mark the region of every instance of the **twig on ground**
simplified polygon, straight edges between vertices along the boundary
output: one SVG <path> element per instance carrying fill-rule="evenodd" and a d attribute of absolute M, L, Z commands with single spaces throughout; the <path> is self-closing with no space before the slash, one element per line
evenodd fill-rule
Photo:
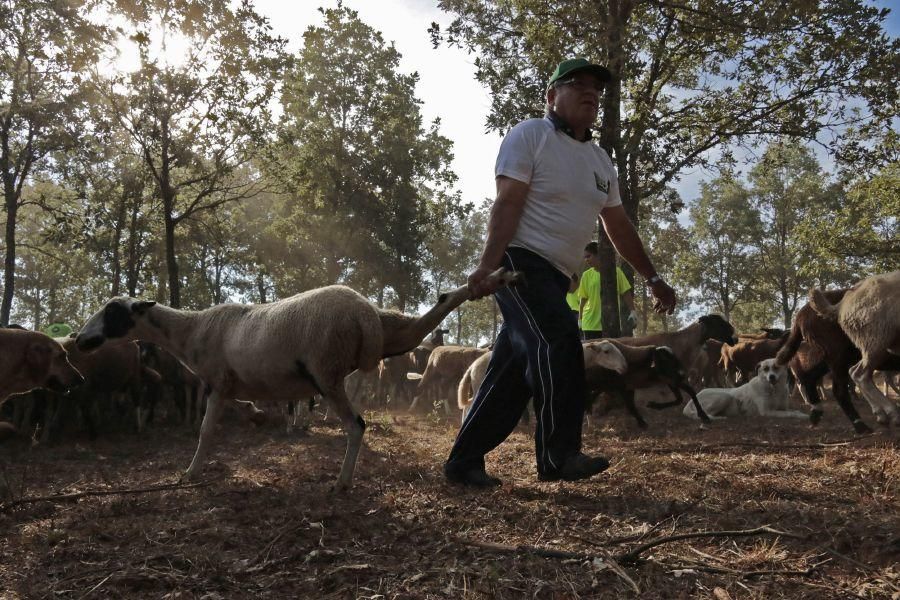
<path fill-rule="evenodd" d="M 526 545 L 519 545 L 515 546 L 460 538 L 451 538 L 456 542 L 496 552 L 515 553 L 524 553 L 549 558 L 573 559 L 592 562 L 597 558 L 620 578 L 624 580 L 636 593 L 640 594 L 640 589 L 634 581 L 622 568 L 614 557 L 604 555 L 600 556 L 538 547 Z"/>
<path fill-rule="evenodd" d="M 79 499 L 84 497 L 97 496 L 139 494 L 163 491 L 204 487 L 221 480 L 223 478 L 218 478 L 202 482 L 166 484 L 142 488 L 110 490 L 89 490 L 81 492 L 68 494 L 58 494 L 43 496 L 23 498 L 0 505 L 0 512 L 6 512 L 15 507 L 21 505 L 45 501 L 66 501 Z"/>
<path fill-rule="evenodd" d="M 661 537 L 641 545 L 629 552 L 620 554 L 616 557 L 618 561 L 624 564 L 631 564 L 637 561 L 640 554 L 645 551 L 656 546 L 679 540 L 687 539 L 711 537 L 740 537 L 760 535 L 774 535 L 802 539 L 807 539 L 794 533 L 779 531 L 767 526 L 762 526 L 757 528 L 745 530 L 696 532 Z"/>
<path fill-rule="evenodd" d="M 674 570 L 693 570 L 721 574 L 726 574 L 735 575 L 743 579 L 754 577 L 770 575 L 776 575 L 799 576 L 806 577 L 811 576 L 822 563 L 817 563 L 804 570 L 790 570 L 782 569 L 766 570 L 744 571 L 737 569 L 719 566 L 714 566 L 703 563 L 691 563 L 683 565 L 664 564 L 660 563 L 665 567 Z"/>
<path fill-rule="evenodd" d="M 876 434 L 866 434 L 849 439 L 833 442 L 820 442 L 808 444 L 773 444 L 765 442 L 728 442 L 717 444 L 702 444 L 695 446 L 648 448 L 641 451 L 645 452 L 659 454 L 701 452 L 707 452 L 730 447 L 744 447 L 761 448 L 777 450 L 788 449 L 806 449 L 819 450 L 850 445 L 865 439 L 872 437 Z"/>
<path fill-rule="evenodd" d="M 85 598 L 99 588 L 117 572 L 115 571 L 110 573 L 99 582 L 95 585 L 89 590 L 80 596 L 78 600 Z"/>

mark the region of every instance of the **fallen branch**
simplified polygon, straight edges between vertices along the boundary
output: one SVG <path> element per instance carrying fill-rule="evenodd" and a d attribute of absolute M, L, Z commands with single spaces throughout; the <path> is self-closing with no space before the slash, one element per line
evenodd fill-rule
<path fill-rule="evenodd" d="M 780 531 L 767 526 L 762 526 L 757 528 L 746 530 L 695 532 L 662 537 L 643 544 L 631 551 L 617 556 L 616 559 L 623 564 L 632 564 L 637 561 L 640 554 L 649 549 L 663 544 L 686 539 L 717 537 L 742 537 L 760 535 L 773 535 L 793 538 L 796 539 L 806 539 L 806 537 L 791 533 Z"/>
<path fill-rule="evenodd" d="M 709 452 L 725 448 L 740 447 L 763 448 L 777 450 L 799 449 L 820 450 L 851 445 L 865 439 L 872 437 L 876 434 L 867 434 L 845 440 L 833 442 L 820 442 L 808 444 L 773 444 L 765 442 L 730 442 L 715 444 L 692 446 L 686 446 L 675 448 L 668 447 L 662 448 L 651 448 L 643 450 L 644 452 L 658 454 L 683 453 Z"/>
<path fill-rule="evenodd" d="M 532 554 L 538 556 L 549 558 L 571 559 L 590 562 L 594 564 L 595 559 L 600 561 L 633 589 L 635 593 L 640 594 L 640 589 L 634 581 L 617 562 L 615 558 L 608 556 L 601 556 L 557 550 L 526 545 L 510 545 L 459 538 L 451 538 L 456 542 L 496 552 Z"/>
<path fill-rule="evenodd" d="M 46 501 L 52 502 L 57 501 L 69 501 L 92 496 L 122 495 L 139 494 L 163 491 L 204 487 L 221 480 L 220 478 L 202 482 L 166 484 L 152 487 L 111 490 L 91 490 L 75 493 L 22 498 L 8 503 L 0 504 L 0 512 L 6 512 L 17 506 Z"/>
<path fill-rule="evenodd" d="M 762 576 L 773 575 L 797 576 L 806 577 L 811 576 L 820 565 L 821 563 L 815 564 L 804 570 L 788 570 L 784 569 L 766 570 L 742 571 L 742 570 L 710 565 L 702 563 L 692 563 L 684 565 L 661 564 L 670 570 L 692 570 L 720 574 L 734 575 L 743 579 Z"/>

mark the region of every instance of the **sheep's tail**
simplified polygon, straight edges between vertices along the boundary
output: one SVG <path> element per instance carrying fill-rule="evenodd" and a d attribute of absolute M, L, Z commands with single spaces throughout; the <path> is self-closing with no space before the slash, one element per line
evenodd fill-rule
<path fill-rule="evenodd" d="M 803 337 L 801 329 L 798 324 L 796 318 L 788 336 L 777 353 L 776 360 L 777 365 L 784 366 L 788 364 L 795 355 L 803 341 Z"/>
<path fill-rule="evenodd" d="M 811 288 L 809 296 L 809 303 L 813 310 L 825 319 L 836 322 L 838 314 L 838 306 L 830 303 L 821 290 L 817 288 Z"/>
<path fill-rule="evenodd" d="M 458 386 L 458 407 L 464 411 L 471 401 L 471 393 L 470 395 L 472 380 L 472 367 L 470 366 L 465 372 Z"/>

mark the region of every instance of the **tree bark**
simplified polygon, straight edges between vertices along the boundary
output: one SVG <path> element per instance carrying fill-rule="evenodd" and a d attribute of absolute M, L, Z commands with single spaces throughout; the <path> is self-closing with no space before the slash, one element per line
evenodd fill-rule
<path fill-rule="evenodd" d="M 7 180 L 4 181 L 5 193 L 6 216 L 5 241 L 6 245 L 4 267 L 4 287 L 2 301 L 0 308 L 0 325 L 7 326 L 9 322 L 15 286 L 16 229 L 18 203 L 11 185 Z"/>

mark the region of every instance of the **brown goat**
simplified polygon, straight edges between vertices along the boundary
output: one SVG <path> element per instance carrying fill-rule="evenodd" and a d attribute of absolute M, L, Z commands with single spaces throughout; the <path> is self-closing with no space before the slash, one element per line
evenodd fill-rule
<path fill-rule="evenodd" d="M 740 380 L 744 383 L 748 382 L 755 374 L 757 365 L 764 360 L 775 357 L 777 353 L 787 338 L 789 332 L 785 331 L 780 339 L 747 339 L 732 346 L 722 345 L 721 352 L 721 363 L 725 372 L 725 378 L 730 387 L 734 387 L 738 382 L 737 374 L 740 374 Z"/>
<path fill-rule="evenodd" d="M 46 388 L 64 391 L 82 382 L 83 378 L 68 360 L 64 349 L 57 341 L 42 333 L 20 329 L 0 329 L 0 405 L 11 395 L 24 393 L 36 388 Z"/>
<path fill-rule="evenodd" d="M 818 423 L 822 416 L 821 400 L 816 385 L 818 381 L 826 372 L 830 372 L 832 377 L 832 391 L 838 404 L 851 422 L 856 432 L 861 433 L 872 432 L 871 428 L 862 421 L 850 398 L 850 385 L 849 368 L 860 360 L 861 354 L 837 323 L 823 318 L 807 303 L 796 313 L 789 337 L 776 356 L 779 365 L 786 365 L 794 359 L 804 341 L 810 345 L 811 357 L 804 357 L 804 373 L 794 372 L 801 386 L 801 393 L 806 401 L 813 404 L 809 419 L 814 424 Z M 840 289 L 822 292 L 828 301 L 833 304 L 840 301 L 848 290 Z M 816 354 L 822 358 L 818 364 L 813 364 Z"/>
<path fill-rule="evenodd" d="M 862 354 L 862 359 L 850 369 L 850 375 L 870 405 L 879 423 L 900 425 L 900 408 L 885 397 L 873 382 L 874 370 L 892 370 L 891 364 L 900 360 L 900 270 L 889 273 L 868 277 L 846 292 L 838 302 L 831 302 L 822 291 L 814 288 L 810 292 L 810 306 L 825 319 L 837 323 Z"/>

